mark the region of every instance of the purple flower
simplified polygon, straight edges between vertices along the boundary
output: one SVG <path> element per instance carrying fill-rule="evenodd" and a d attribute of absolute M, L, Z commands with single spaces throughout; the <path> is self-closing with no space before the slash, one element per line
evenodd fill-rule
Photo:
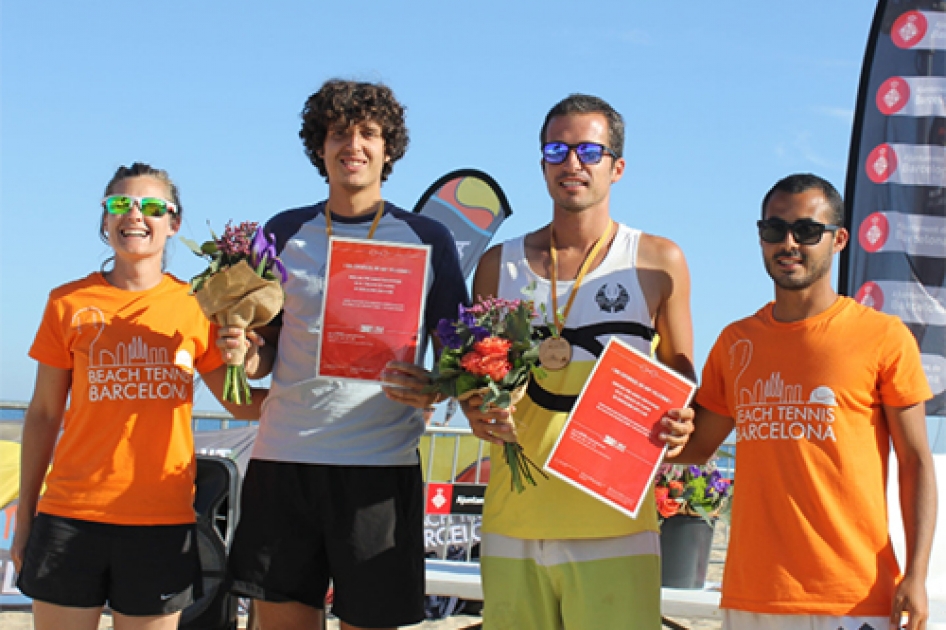
<path fill-rule="evenodd" d="M 275 236 L 272 234 L 266 235 L 261 227 L 255 231 L 250 247 L 249 262 L 251 267 L 258 271 L 276 271 L 284 284 L 288 279 L 288 275 L 286 269 L 277 256 Z"/>
<path fill-rule="evenodd" d="M 724 495 L 728 491 L 730 483 L 728 479 L 720 478 L 715 480 L 711 480 L 710 484 L 719 494 Z"/>
<path fill-rule="evenodd" d="M 446 347 L 456 350 L 461 348 L 463 344 L 462 340 L 456 332 L 456 325 L 448 319 L 441 319 L 438 323 L 436 333 L 442 344 Z"/>
<path fill-rule="evenodd" d="M 459 323 L 463 324 L 469 327 L 475 326 L 476 319 L 472 308 L 468 309 L 461 305 L 459 307 Z"/>
<path fill-rule="evenodd" d="M 249 260 L 250 265 L 254 268 L 258 268 L 261 263 L 265 264 L 267 260 L 275 257 L 275 247 L 270 242 L 262 229 L 257 229 L 251 242 Z"/>
<path fill-rule="evenodd" d="M 702 476 L 703 472 L 700 466 L 690 465 L 689 470 L 690 474 L 694 477 L 698 477 Z"/>
<path fill-rule="evenodd" d="M 490 333 L 488 329 L 484 327 L 474 325 L 470 325 L 470 331 L 476 341 L 480 341 L 490 336 Z"/>

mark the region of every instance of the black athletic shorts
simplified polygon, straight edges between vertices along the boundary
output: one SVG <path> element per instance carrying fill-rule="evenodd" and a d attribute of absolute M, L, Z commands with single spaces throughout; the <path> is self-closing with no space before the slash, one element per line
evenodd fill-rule
<path fill-rule="evenodd" d="M 145 616 L 170 614 L 184 609 L 202 594 L 195 528 L 193 524 L 144 526 L 114 525 L 67 518 L 40 513 L 34 518 L 25 553 L 23 569 L 16 584 L 22 592 L 33 599 L 62 606 L 92 608 L 108 604 L 111 609 L 125 615 Z"/>
<path fill-rule="evenodd" d="M 335 466 L 251 460 L 243 485 L 240 520 L 228 562 L 234 593 L 270 602 L 296 601 L 322 610 L 330 579 L 334 586 L 333 614 L 348 624 L 364 627 L 384 627 L 416 624 L 424 619 L 423 487 L 420 466 Z"/>

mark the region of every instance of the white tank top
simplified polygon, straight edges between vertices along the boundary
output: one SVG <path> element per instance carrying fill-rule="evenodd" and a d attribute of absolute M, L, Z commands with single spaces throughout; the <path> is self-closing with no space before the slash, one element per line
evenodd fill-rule
<path fill-rule="evenodd" d="M 562 336 L 572 344 L 572 362 L 593 362 L 598 358 L 611 337 L 616 336 L 646 354 L 650 354 L 654 332 L 652 319 L 638 279 L 637 254 L 641 231 L 618 223 L 618 229 L 612 244 L 603 261 L 584 278 L 566 321 Z M 498 296 L 508 299 L 533 299 L 537 310 L 544 304 L 548 315 L 539 314 L 533 324 L 540 326 L 551 324 L 551 281 L 534 273 L 525 257 L 524 236 L 503 243 Z M 557 299 L 559 306 L 567 303 L 575 281 L 557 281 Z"/>
<path fill-rule="evenodd" d="M 580 286 L 562 334 L 572 345 L 572 360 L 564 369 L 548 372 L 542 379 L 530 379 L 526 396 L 517 405 L 515 416 L 519 442 L 528 456 L 540 465 L 545 462 L 563 427 L 564 423 L 598 358 L 611 337 L 616 336 L 648 355 L 654 333 L 650 313 L 639 283 L 636 262 L 640 231 L 620 225 L 614 240 L 601 265 L 587 274 Z M 509 468 L 503 464 L 493 467 L 485 502 L 482 531 L 527 539 L 561 539 L 621 536 L 657 530 L 656 510 L 653 498 L 647 499 L 637 519 L 632 519 L 556 477 L 544 478 L 521 494 L 511 490 Z M 506 299 L 533 299 L 551 315 L 550 295 L 551 283 L 533 272 L 526 261 L 523 238 L 503 243 L 498 295 Z M 574 287 L 574 282 L 558 282 L 558 304 L 563 305 Z M 490 448 L 493 461 L 502 461 L 502 451 L 495 445 Z M 541 313 L 534 322 L 538 327 L 548 323 Z"/>

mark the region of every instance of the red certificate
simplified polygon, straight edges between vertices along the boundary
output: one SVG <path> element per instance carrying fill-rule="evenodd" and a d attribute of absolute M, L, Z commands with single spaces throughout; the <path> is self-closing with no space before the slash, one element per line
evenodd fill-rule
<path fill-rule="evenodd" d="M 393 360 L 416 363 L 419 357 L 430 250 L 429 246 L 332 237 L 329 244 L 322 312 L 322 331 L 317 367 L 318 376 L 374 381 L 379 381 L 385 364 Z"/>
<path fill-rule="evenodd" d="M 694 384 L 618 339 L 612 338 L 594 368 L 544 466 L 547 471 L 630 516 L 635 518 L 666 450 L 666 444 L 659 438 L 659 422 L 669 409 L 687 407 L 695 389 Z"/>

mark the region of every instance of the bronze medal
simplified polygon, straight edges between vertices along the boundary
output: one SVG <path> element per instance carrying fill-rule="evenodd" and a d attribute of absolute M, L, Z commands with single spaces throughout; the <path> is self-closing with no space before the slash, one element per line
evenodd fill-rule
<path fill-rule="evenodd" d="M 553 371 L 564 369 L 570 362 L 572 357 L 572 345 L 561 336 L 565 323 L 583 279 L 600 250 L 607 243 L 613 223 L 610 219 L 608 225 L 604 232 L 596 241 L 582 263 L 563 311 L 560 315 L 558 309 L 557 280 L 558 263 L 553 229 L 550 225 L 550 247 L 549 254 L 551 262 L 550 269 L 551 291 L 551 308 L 554 320 L 554 325 L 560 335 L 547 338 L 540 343 L 538 351 L 540 364 L 543 368 Z"/>
<path fill-rule="evenodd" d="M 540 364 L 544 368 L 553 371 L 561 370 L 568 365 L 571 359 L 572 351 L 571 345 L 568 341 L 561 337 L 550 337 L 545 339 L 540 343 L 538 351 Z"/>

